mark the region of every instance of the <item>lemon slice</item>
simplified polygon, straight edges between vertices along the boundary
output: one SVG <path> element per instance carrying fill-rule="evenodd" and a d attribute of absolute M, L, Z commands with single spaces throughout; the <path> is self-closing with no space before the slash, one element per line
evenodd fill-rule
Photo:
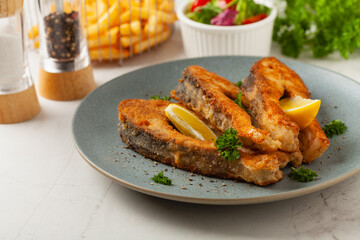
<path fill-rule="evenodd" d="M 217 137 L 216 136 L 211 129 L 206 126 L 203 121 L 202 121 L 196 116 L 192 113 L 186 109 L 176 104 L 169 104 L 165 111 L 166 114 L 169 119 L 174 125 L 182 134 L 202 140 L 215 141 Z"/>
<path fill-rule="evenodd" d="M 303 129 L 309 125 L 313 120 L 316 116 L 319 110 L 321 104 L 321 100 L 319 100 L 305 99 L 298 96 L 297 96 L 293 98 L 285 98 L 280 100 L 280 107 L 291 120 L 295 122 L 299 125 L 300 129 Z"/>

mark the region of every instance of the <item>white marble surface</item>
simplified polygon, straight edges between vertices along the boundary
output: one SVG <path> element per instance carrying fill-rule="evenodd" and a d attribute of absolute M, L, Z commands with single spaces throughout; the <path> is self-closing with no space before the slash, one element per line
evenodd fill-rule
<path fill-rule="evenodd" d="M 56 102 L 39 97 L 42 110 L 38 116 L 27 122 L 11 125 L 0 125 L 0 239 L 165 239 L 318 239 L 360 239 L 360 175 L 358 174 L 344 182 L 319 192 L 293 199 L 270 203 L 244 206 L 213 206 L 189 204 L 154 198 L 125 188 L 112 181 L 91 168 L 80 156 L 74 148 L 71 135 L 71 123 L 73 115 L 80 101 Z M 170 40 L 157 49 L 125 62 L 123 67 L 113 64 L 94 64 L 94 73 L 97 84 L 102 84 L 117 76 L 144 66 L 185 57 L 178 27 Z M 349 60 L 344 60 L 336 54 L 325 59 L 319 60 L 312 59 L 310 54 L 304 54 L 299 60 L 327 68 L 350 77 L 360 82 L 360 54 L 358 50 Z M 30 53 L 31 69 L 37 86 L 38 56 Z M 281 56 L 278 46 L 273 46 L 272 55 Z"/>

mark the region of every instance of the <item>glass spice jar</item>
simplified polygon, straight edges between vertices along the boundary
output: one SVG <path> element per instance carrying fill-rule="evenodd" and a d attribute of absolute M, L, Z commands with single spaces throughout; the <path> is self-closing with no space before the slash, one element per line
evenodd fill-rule
<path fill-rule="evenodd" d="M 24 42 L 24 32 L 22 6 L 11 12 L 0 12 L 0 94 L 5 94 L 22 91 L 30 87 L 33 83 L 29 71 Z M 19 2 L 18 0 L 13 2 Z"/>
<path fill-rule="evenodd" d="M 82 0 L 38 0 L 39 14 L 40 55 L 41 57 L 39 75 L 39 93 L 46 98 L 59 101 L 73 100 L 82 98 L 96 88 L 93 76 L 92 68 L 89 56 L 85 37 L 83 31 L 83 27 L 81 15 L 81 4 Z"/>
<path fill-rule="evenodd" d="M 30 73 L 28 65 L 26 50 L 24 42 L 24 30 L 23 7 L 23 0 L 0 0 L 0 124 L 6 124 L 22 122 L 30 119 L 36 116 L 40 111 L 40 106 L 37 97 L 36 92 Z"/>
<path fill-rule="evenodd" d="M 84 37 L 80 14 L 81 0 L 38 0 L 40 16 L 39 26 L 40 42 L 41 66 L 45 71 L 53 73 L 76 71 L 84 68 L 88 66 L 90 62 L 85 37 Z"/>

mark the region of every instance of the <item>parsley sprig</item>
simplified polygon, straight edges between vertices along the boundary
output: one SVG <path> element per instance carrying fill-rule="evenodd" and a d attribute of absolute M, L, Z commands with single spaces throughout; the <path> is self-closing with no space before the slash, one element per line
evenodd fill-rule
<path fill-rule="evenodd" d="M 306 182 L 313 181 L 314 177 L 318 177 L 318 174 L 314 171 L 312 169 L 308 169 L 303 166 L 301 166 L 298 170 L 293 167 L 291 169 L 291 173 L 290 171 L 289 177 L 298 182 Z"/>
<path fill-rule="evenodd" d="M 241 98 L 242 94 L 242 92 L 240 92 L 236 95 L 236 99 L 233 101 L 244 110 L 246 110 L 242 104 Z"/>
<path fill-rule="evenodd" d="M 242 83 L 242 81 L 239 81 L 235 84 L 239 87 L 241 87 Z"/>
<path fill-rule="evenodd" d="M 215 142 L 215 145 L 217 149 L 217 151 L 221 153 L 221 155 L 224 159 L 228 161 L 232 161 L 236 160 L 240 158 L 240 156 L 239 152 L 237 148 L 240 148 L 242 145 L 239 138 L 235 129 L 231 128 L 226 130 L 225 131 Z"/>
<path fill-rule="evenodd" d="M 156 175 L 153 176 L 152 179 L 154 182 L 165 185 L 170 185 L 172 184 L 172 180 L 167 177 L 163 175 L 163 171 L 160 172 Z"/>
<path fill-rule="evenodd" d="M 335 135 L 339 135 L 344 133 L 347 128 L 345 124 L 339 120 L 337 120 L 339 119 L 331 121 L 329 124 L 326 125 L 322 128 L 328 138 L 332 138 Z"/>
<path fill-rule="evenodd" d="M 166 96 L 165 94 L 163 98 L 162 99 L 160 95 L 154 95 L 156 96 L 152 96 L 151 99 L 155 100 L 159 100 L 170 101 L 171 99 L 171 97 Z"/>

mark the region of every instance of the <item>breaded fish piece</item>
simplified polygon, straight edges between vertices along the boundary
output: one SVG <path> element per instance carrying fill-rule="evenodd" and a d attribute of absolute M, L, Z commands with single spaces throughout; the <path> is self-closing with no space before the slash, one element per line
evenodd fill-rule
<path fill-rule="evenodd" d="M 200 140 L 186 136 L 180 133 L 171 126 L 165 114 L 165 108 L 169 105 L 169 101 L 155 100 L 128 99 L 121 102 L 118 107 L 119 113 L 119 132 L 122 139 L 125 143 L 135 151 L 145 156 L 175 167 L 194 172 L 206 175 L 229 179 L 241 179 L 247 182 L 259 185 L 266 185 L 277 182 L 283 178 L 283 174 L 279 167 L 280 163 L 277 158 L 276 154 L 251 154 L 246 152 L 246 149 L 241 148 L 240 155 L 240 159 L 233 161 L 227 161 L 219 155 L 213 142 Z"/>
<path fill-rule="evenodd" d="M 320 125 L 316 118 L 314 119 L 309 126 L 308 126 L 304 129 L 301 130 L 299 135 L 300 145 L 300 149 L 303 155 L 303 162 L 310 163 L 321 156 L 327 149 L 329 147 L 330 143 L 329 139 L 327 138 Z"/>
<path fill-rule="evenodd" d="M 280 108 L 279 103 L 279 99 L 283 97 L 292 97 L 299 96 L 303 98 L 310 99 L 311 95 L 306 86 L 298 75 L 277 59 L 272 57 L 264 58 L 253 64 L 250 71 L 250 75 L 244 80 L 241 87 L 243 94 L 244 104 L 250 111 L 260 128 L 267 130 L 271 133 L 271 137 L 281 142 L 281 150 L 289 152 L 295 152 L 301 150 L 304 162 L 311 162 L 316 158 L 321 156 L 323 152 L 329 147 L 329 141 L 320 126 L 316 119 L 306 128 L 301 131 L 297 124 L 291 121 Z"/>
<path fill-rule="evenodd" d="M 191 109 L 199 115 L 208 120 L 212 126 L 222 131 L 232 127 L 235 129 L 242 141 L 243 146 L 258 149 L 267 152 L 276 151 L 280 146 L 280 142 L 271 138 L 269 132 L 253 127 L 251 121 L 250 116 L 239 106 L 233 101 L 240 90 L 235 84 L 219 76 L 215 73 L 212 73 L 199 66 L 188 66 L 183 72 L 183 79 L 180 79 L 176 88 L 171 91 L 171 97 L 177 100 Z"/>
<path fill-rule="evenodd" d="M 298 137 L 300 129 L 298 125 L 291 121 L 285 114 L 280 107 L 279 100 L 283 95 L 287 93 L 287 81 L 283 75 L 285 74 L 289 74 L 289 72 L 285 72 L 281 69 L 278 61 L 274 58 L 265 58 L 253 64 L 250 75 L 242 81 L 241 89 L 245 100 L 244 103 L 245 107 L 250 110 L 250 112 L 261 129 L 269 131 L 272 138 L 278 140 L 281 144 L 280 149 L 287 152 L 294 152 L 299 150 L 299 141 Z M 304 84 L 301 85 L 305 87 L 303 90 L 307 90 Z"/>

